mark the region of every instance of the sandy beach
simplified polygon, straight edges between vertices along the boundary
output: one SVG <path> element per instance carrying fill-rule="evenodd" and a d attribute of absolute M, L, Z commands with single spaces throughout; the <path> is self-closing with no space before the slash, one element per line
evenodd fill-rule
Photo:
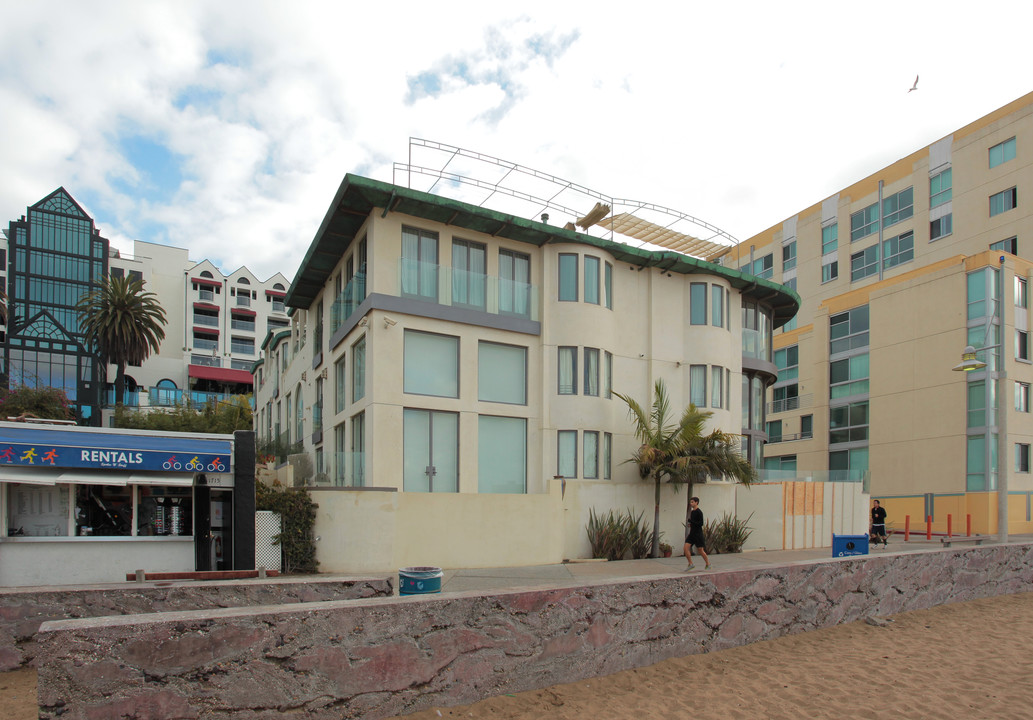
<path fill-rule="evenodd" d="M 997 719 L 1030 717 L 1029 638 L 1033 636 L 1033 592 L 954 604 L 892 616 L 883 627 L 859 622 L 713 653 L 664 661 L 652 666 L 579 682 L 483 700 L 470 706 L 428 709 L 405 717 L 415 720 L 436 720 L 440 718 L 491 718 L 495 720 L 528 720 L 542 718 L 561 720 L 691 717 L 695 720 L 728 720 L 873 717 Z M 35 720 L 35 672 L 29 669 L 0 674 L 0 720 Z"/>

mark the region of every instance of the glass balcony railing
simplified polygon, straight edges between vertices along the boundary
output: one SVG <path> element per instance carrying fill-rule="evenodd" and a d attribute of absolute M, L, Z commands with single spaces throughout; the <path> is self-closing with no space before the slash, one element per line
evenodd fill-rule
<path fill-rule="evenodd" d="M 215 316 L 199 314 L 195 313 L 193 317 L 193 324 L 201 326 L 208 326 L 217 327 L 219 324 L 219 318 Z"/>
<path fill-rule="evenodd" d="M 353 277 L 333 302 L 331 309 L 331 332 L 335 331 L 354 313 L 358 306 L 366 298 L 366 281 L 365 272 L 360 272 Z"/>
<path fill-rule="evenodd" d="M 124 394 L 123 403 L 124 407 L 140 407 L 140 390 L 131 391 L 127 390 Z M 105 407 L 114 407 L 116 404 L 116 393 L 114 388 L 108 388 L 106 393 L 105 402 Z"/>
<path fill-rule="evenodd" d="M 210 402 L 228 402 L 235 396 L 230 393 L 205 392 L 171 388 L 150 387 L 148 391 L 148 398 L 151 406 L 160 407 L 172 407 L 189 403 L 191 405 L 196 407 L 203 406 Z"/>
<path fill-rule="evenodd" d="M 366 487 L 366 458 L 364 452 L 333 452 L 334 468 L 328 468 L 327 476 L 334 487 Z"/>
<path fill-rule="evenodd" d="M 536 321 L 539 319 L 539 295 L 537 286 L 516 279 L 493 276 L 402 258 L 397 265 L 397 279 L 400 296 L 448 306 L 475 309 L 491 314 L 521 317 Z"/>
<path fill-rule="evenodd" d="M 191 354 L 191 364 L 212 367 L 222 367 L 221 358 L 209 355 Z"/>
<path fill-rule="evenodd" d="M 255 324 L 254 320 L 246 320 L 233 318 L 231 321 L 231 329 L 250 332 L 255 332 Z"/>
<path fill-rule="evenodd" d="M 195 350 L 216 350 L 218 346 L 218 340 L 203 339 L 195 336 L 193 339 L 193 346 Z"/>

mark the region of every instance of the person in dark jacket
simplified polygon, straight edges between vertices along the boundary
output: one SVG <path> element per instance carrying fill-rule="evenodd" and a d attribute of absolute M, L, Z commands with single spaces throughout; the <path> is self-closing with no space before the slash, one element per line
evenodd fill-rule
<path fill-rule="evenodd" d="M 709 557 L 705 549 L 705 540 L 703 531 L 704 523 L 704 517 L 702 512 L 699 508 L 699 497 L 691 497 L 690 502 L 689 531 L 685 539 L 684 554 L 688 562 L 687 572 L 695 569 L 692 559 L 692 548 L 695 547 L 705 562 L 705 569 L 710 569 Z"/>

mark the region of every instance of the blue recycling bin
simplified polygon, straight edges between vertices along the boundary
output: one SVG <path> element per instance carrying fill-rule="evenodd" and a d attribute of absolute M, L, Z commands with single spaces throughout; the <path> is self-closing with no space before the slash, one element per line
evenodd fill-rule
<path fill-rule="evenodd" d="M 834 535 L 832 541 L 832 557 L 840 557 L 869 554 L 869 535 Z"/>
<path fill-rule="evenodd" d="M 405 595 L 439 593 L 441 589 L 441 582 L 443 574 L 441 568 L 427 566 L 403 568 L 399 570 L 399 595 Z"/>

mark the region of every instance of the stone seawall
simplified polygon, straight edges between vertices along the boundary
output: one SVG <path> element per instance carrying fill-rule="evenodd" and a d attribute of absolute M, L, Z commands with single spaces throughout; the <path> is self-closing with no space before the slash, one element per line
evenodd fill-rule
<path fill-rule="evenodd" d="M 650 576 L 619 582 L 599 582 L 564 588 L 406 597 L 243 609 L 230 609 L 49 622 L 40 629 L 39 682 L 40 717 L 66 720 L 109 717 L 274 719 L 292 711 L 314 719 L 352 717 L 379 718 L 593 677 L 654 663 L 667 658 L 712 651 L 875 616 L 931 607 L 944 603 L 1033 590 L 1033 543 L 827 560 L 781 567 L 704 574 Z"/>
<path fill-rule="evenodd" d="M 35 635 L 42 623 L 52 620 L 233 607 L 256 606 L 389 596 L 394 592 L 391 583 L 387 578 L 329 578 L 287 578 L 237 581 L 148 583 L 110 586 L 26 588 L 0 590 L 0 671 L 7 671 L 32 662 L 37 654 Z"/>

